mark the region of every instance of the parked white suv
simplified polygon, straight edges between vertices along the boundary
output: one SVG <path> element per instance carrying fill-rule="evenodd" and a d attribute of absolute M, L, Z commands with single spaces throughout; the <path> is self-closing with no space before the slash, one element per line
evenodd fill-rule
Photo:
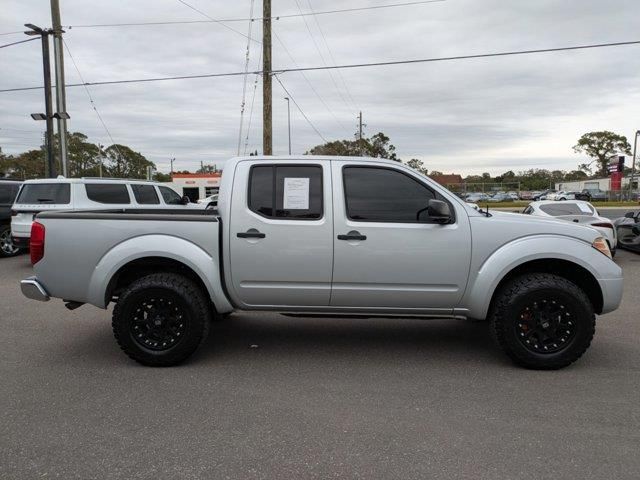
<path fill-rule="evenodd" d="M 90 178 L 71 179 L 61 177 L 54 179 L 46 179 L 28 180 L 24 182 L 12 207 L 11 232 L 12 241 L 16 247 L 28 247 L 33 219 L 36 214 L 44 211 L 63 210 L 69 211 L 80 210 L 97 210 L 130 208 L 153 209 L 204 209 L 202 205 L 191 203 L 171 188 L 160 183 L 141 180 Z"/>

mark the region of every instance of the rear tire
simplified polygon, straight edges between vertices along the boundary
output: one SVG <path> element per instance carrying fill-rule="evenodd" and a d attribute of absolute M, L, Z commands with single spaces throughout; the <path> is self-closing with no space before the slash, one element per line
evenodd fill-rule
<path fill-rule="evenodd" d="M 208 334 L 212 314 L 209 302 L 201 288 L 192 281 L 180 275 L 164 273 L 160 273 L 147 276 L 135 281 L 120 295 L 113 312 L 112 325 L 115 338 L 119 346 L 129 357 L 143 365 L 161 367 L 177 365 L 190 357 L 205 340 Z"/>
<path fill-rule="evenodd" d="M 516 363 L 526 368 L 548 370 L 566 367 L 581 357 L 590 345 L 595 332 L 595 315 L 589 298 L 578 286 L 564 278 L 552 274 L 542 273 L 535 273 L 516 278 L 501 288 L 494 300 L 490 316 L 494 338 L 502 350 Z"/>
<path fill-rule="evenodd" d="M 17 255 L 21 253 L 20 248 L 15 247 L 11 239 L 11 229 L 10 225 L 0 225 L 0 258 L 5 257 L 12 257 Z"/>

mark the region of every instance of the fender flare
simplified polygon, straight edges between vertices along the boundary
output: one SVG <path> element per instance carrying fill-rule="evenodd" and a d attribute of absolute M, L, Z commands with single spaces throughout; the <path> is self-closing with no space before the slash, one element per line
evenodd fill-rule
<path fill-rule="evenodd" d="M 470 282 L 461 304 L 469 317 L 482 319 L 486 318 L 492 300 L 499 283 L 511 272 L 518 267 L 532 261 L 547 260 L 563 260 L 576 264 L 590 273 L 603 290 L 600 280 L 610 271 L 612 279 L 616 274 L 616 269 L 620 268 L 612 262 L 608 258 L 585 242 L 574 238 L 555 235 L 536 235 L 519 238 L 500 247 L 487 258 L 477 271 Z"/>
<path fill-rule="evenodd" d="M 233 310 L 223 291 L 220 276 L 219 261 L 199 246 L 182 238 L 168 235 L 148 234 L 128 239 L 112 248 L 99 260 L 89 281 L 88 294 L 89 303 L 105 309 L 109 300 L 105 298 L 107 289 L 114 276 L 121 268 L 133 261 L 150 257 L 159 257 L 174 260 L 183 264 L 188 267 L 198 276 L 205 286 L 209 297 L 219 311 L 223 312 Z"/>

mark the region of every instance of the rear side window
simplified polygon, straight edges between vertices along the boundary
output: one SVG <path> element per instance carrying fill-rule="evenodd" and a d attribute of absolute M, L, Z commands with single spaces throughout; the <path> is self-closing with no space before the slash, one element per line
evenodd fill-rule
<path fill-rule="evenodd" d="M 249 189 L 249 209 L 265 217 L 281 219 L 310 220 L 322 218 L 323 212 L 323 198 L 322 167 L 313 165 L 263 165 L 252 167 L 250 174 Z"/>
<path fill-rule="evenodd" d="M 130 203 L 130 198 L 125 184 L 112 184 L 103 183 L 99 184 L 85 184 L 87 196 L 92 201 L 105 204 L 126 204 Z"/>
<path fill-rule="evenodd" d="M 171 205 L 177 205 L 182 204 L 182 199 L 179 194 L 176 193 L 172 188 L 160 186 L 162 187 L 159 187 L 160 191 L 165 203 Z"/>
<path fill-rule="evenodd" d="M 356 221 L 407 223 L 429 222 L 426 208 L 430 199 L 435 199 L 437 194 L 407 174 L 388 168 L 360 167 L 344 167 L 343 174 L 347 213 L 348 218 Z"/>
<path fill-rule="evenodd" d="M 152 205 L 159 204 L 160 202 L 154 186 L 153 185 L 135 184 L 131 185 L 137 204 Z"/>
<path fill-rule="evenodd" d="M 4 184 L 0 182 L 0 204 L 13 204 L 17 194 L 20 185 L 14 184 Z"/>
<path fill-rule="evenodd" d="M 565 202 L 558 202 L 551 204 L 546 204 L 539 206 L 540 210 L 552 216 L 575 215 L 594 215 L 594 209 L 588 204 L 580 204 Z"/>
<path fill-rule="evenodd" d="M 70 203 L 70 185 L 67 183 L 52 183 L 50 184 L 42 183 L 24 184 L 16 203 L 23 204 L 49 204 L 64 205 Z"/>

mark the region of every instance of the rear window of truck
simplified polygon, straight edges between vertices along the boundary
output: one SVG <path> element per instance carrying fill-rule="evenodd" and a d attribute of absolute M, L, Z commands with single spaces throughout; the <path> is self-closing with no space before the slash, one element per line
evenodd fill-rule
<path fill-rule="evenodd" d="M 95 202 L 106 204 L 130 204 L 130 198 L 125 184 L 85 184 L 86 191 L 88 199 Z"/>
<path fill-rule="evenodd" d="M 267 218 L 302 220 L 313 220 L 321 218 L 323 214 L 323 206 L 322 167 L 314 165 L 263 165 L 252 167 L 249 182 L 249 209 Z"/>
<path fill-rule="evenodd" d="M 63 205 L 70 204 L 70 185 L 67 183 L 35 183 L 33 184 L 24 184 L 16 201 L 17 204 L 48 204 Z"/>

